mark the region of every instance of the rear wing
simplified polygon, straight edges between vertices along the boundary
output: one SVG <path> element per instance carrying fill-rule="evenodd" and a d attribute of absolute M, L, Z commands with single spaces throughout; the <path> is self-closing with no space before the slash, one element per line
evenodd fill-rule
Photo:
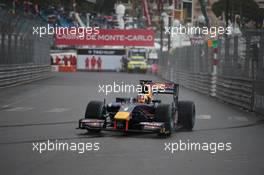
<path fill-rule="evenodd" d="M 149 84 L 153 82 L 152 80 L 139 80 L 140 85 L 142 85 Z"/>
<path fill-rule="evenodd" d="M 118 97 L 116 99 L 116 103 L 130 103 L 131 102 L 131 98 L 124 98 L 120 97 L 122 98 Z"/>
<path fill-rule="evenodd" d="M 179 85 L 174 83 L 164 83 L 154 82 L 152 83 L 151 84 L 153 93 L 156 94 L 154 93 L 163 94 L 171 94 L 175 96 L 178 96 L 178 93 Z"/>
<path fill-rule="evenodd" d="M 178 97 L 179 85 L 175 83 L 165 82 L 166 83 L 162 82 L 154 82 L 151 80 L 140 80 L 140 84 L 143 86 L 150 86 L 152 90 L 152 93 L 165 94 L 171 94 L 176 97 Z"/>

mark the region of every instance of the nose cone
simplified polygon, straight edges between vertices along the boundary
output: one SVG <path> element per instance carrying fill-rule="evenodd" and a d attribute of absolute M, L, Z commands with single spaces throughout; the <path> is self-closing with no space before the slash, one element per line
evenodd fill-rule
<path fill-rule="evenodd" d="M 128 112 L 117 112 L 114 118 L 116 120 L 127 120 L 128 122 L 129 118 L 130 113 Z"/>

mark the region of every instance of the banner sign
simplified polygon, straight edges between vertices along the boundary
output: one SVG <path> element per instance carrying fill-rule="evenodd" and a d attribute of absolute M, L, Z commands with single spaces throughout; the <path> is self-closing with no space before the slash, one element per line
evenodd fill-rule
<path fill-rule="evenodd" d="M 80 70 L 87 70 L 91 71 L 98 70 L 98 71 L 103 70 L 108 70 L 117 71 L 121 69 L 122 67 L 122 60 L 124 57 L 126 53 L 124 49 L 78 49 L 77 52 L 78 57 L 77 60 L 77 69 Z"/>
<path fill-rule="evenodd" d="M 126 53 L 126 51 L 122 49 L 123 50 L 117 49 L 78 49 L 77 52 L 78 55 L 125 55 Z"/>
<path fill-rule="evenodd" d="M 138 29 L 130 29 L 126 30 L 116 29 L 101 29 L 100 31 L 99 29 L 99 34 L 87 34 L 82 37 L 81 37 L 77 34 L 71 34 L 71 32 L 70 32 L 66 34 L 58 34 L 57 33 L 55 43 L 56 41 L 56 45 L 86 45 L 103 46 L 107 45 L 122 46 L 154 46 L 154 31 L 152 30 Z"/>

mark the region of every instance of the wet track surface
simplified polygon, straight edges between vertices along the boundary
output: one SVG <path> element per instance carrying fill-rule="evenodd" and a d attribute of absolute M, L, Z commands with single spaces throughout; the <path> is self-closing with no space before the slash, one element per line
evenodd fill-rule
<path fill-rule="evenodd" d="M 133 175 L 138 174 L 202 174 L 206 175 L 217 174 L 221 175 L 226 174 L 263 174 L 264 136 L 264 125 L 262 118 L 211 98 L 183 88 L 180 89 L 180 100 L 193 100 L 196 104 L 197 118 L 195 127 L 193 132 L 176 132 L 169 138 L 160 138 L 153 134 L 146 134 L 132 133 L 125 135 L 118 133 L 105 131 L 100 134 L 89 134 L 82 130 L 76 130 L 78 119 L 83 117 L 85 107 L 90 100 L 103 100 L 105 97 L 107 102 L 115 101 L 115 97 L 126 97 L 135 95 L 126 93 L 105 95 L 98 93 L 98 85 L 111 84 L 115 81 L 120 83 L 137 84 L 139 79 L 147 79 L 160 80 L 152 75 L 109 73 L 90 73 L 82 72 L 71 74 L 63 73 L 55 74 L 52 78 L 16 87 L 0 90 L 0 159 L 1 174 L 97 174 Z M 100 143 L 100 151 L 89 151 L 82 154 L 72 151 L 56 151 L 39 153 L 33 150 L 32 142 L 41 142 L 49 140 L 68 142 L 96 142 Z M 218 142 L 232 142 L 232 151 L 219 151 L 213 154 L 208 151 L 177 151 L 173 153 L 165 150 L 165 143 L 173 143 L 181 141 L 189 142 L 207 143 Z M 165 97 L 163 101 L 169 101 Z"/>

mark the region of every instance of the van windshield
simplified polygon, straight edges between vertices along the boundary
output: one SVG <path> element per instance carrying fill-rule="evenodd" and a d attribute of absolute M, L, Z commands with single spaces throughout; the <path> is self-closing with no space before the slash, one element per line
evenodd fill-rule
<path fill-rule="evenodd" d="M 134 61 L 144 61 L 144 58 L 132 58 L 129 60 Z"/>

